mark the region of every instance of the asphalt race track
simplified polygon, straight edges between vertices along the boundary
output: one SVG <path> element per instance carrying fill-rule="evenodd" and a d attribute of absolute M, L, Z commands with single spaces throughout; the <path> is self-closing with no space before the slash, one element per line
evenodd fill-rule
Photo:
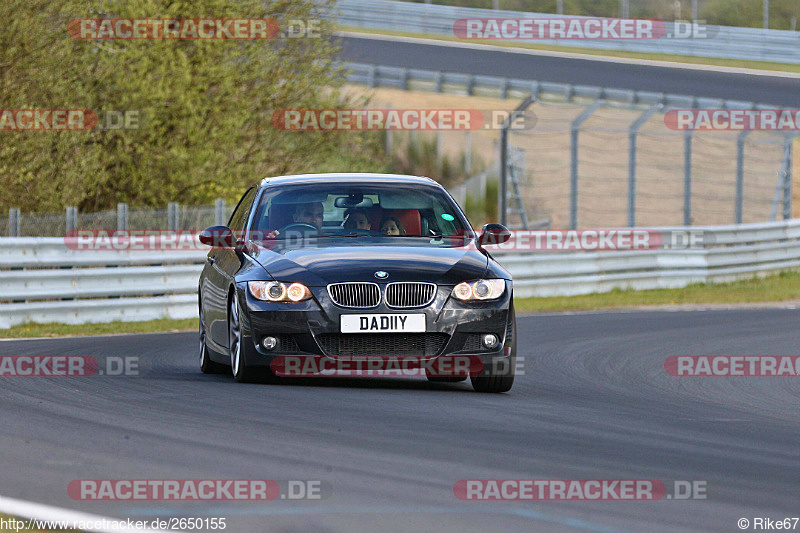
<path fill-rule="evenodd" d="M 683 378 L 667 376 L 663 366 L 668 355 L 797 355 L 798 310 L 742 310 L 728 311 L 600 313 L 520 317 L 519 344 L 524 372 L 508 395 L 475 394 L 468 384 L 430 384 L 419 378 L 305 380 L 292 385 L 241 385 L 226 376 L 203 376 L 196 367 L 196 334 L 156 334 L 0 342 L 0 355 L 75 355 L 139 357 L 140 377 L 0 377 L 0 439 L 4 468 L 0 473 L 0 495 L 111 517 L 225 517 L 232 532 L 517 531 L 736 531 L 739 518 L 800 516 L 800 381 L 796 378 Z M 318 501 L 225 502 L 87 502 L 71 500 L 65 488 L 74 479 L 210 479 L 322 480 L 334 488 L 331 497 Z M 457 500 L 452 489 L 457 479 L 658 479 L 670 486 L 676 480 L 706 481 L 707 499 L 646 501 L 473 502 Z"/>
<path fill-rule="evenodd" d="M 649 91 L 745 101 L 789 107 L 800 107 L 800 80 L 793 78 L 762 76 L 610 62 L 606 61 L 554 57 L 499 51 L 476 50 L 436 44 L 424 44 L 347 36 L 341 38 L 341 58 L 346 61 L 423 69 L 438 70 L 554 82 Z"/>

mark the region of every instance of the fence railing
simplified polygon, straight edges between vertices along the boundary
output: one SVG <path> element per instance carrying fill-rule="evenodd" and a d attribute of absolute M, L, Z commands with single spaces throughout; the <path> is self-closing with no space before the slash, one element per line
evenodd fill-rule
<path fill-rule="evenodd" d="M 535 128 L 510 131 L 510 144 L 516 152 L 518 188 L 529 217 L 552 220 L 552 227 L 602 227 L 753 223 L 797 216 L 791 193 L 794 167 L 800 160 L 796 131 L 680 131 L 668 128 L 665 117 L 671 109 L 775 109 L 769 104 L 640 91 L 576 85 L 354 63 L 347 63 L 349 82 L 376 88 L 384 87 L 503 98 L 523 98 L 533 94 L 537 103 L 529 109 L 536 115 Z M 472 135 L 473 152 L 480 136 L 492 135 L 492 131 L 478 131 Z M 501 168 L 495 152 L 484 150 L 483 157 L 495 161 L 494 168 Z M 462 132 L 446 132 L 448 136 L 466 135 Z"/>
<path fill-rule="evenodd" d="M 68 248 L 62 238 L 2 238 L 0 242 L 0 329 L 27 322 L 76 324 L 94 322 L 150 320 L 163 317 L 178 318 L 196 318 L 198 279 L 206 253 L 202 250 L 162 252 L 152 251 L 113 250 L 88 252 Z M 699 282 L 719 282 L 800 267 L 800 220 L 771 223 L 690 228 L 692 232 L 704 231 L 703 248 L 682 250 L 664 249 L 644 251 L 564 252 L 557 253 L 496 251 L 493 255 L 514 275 L 515 297 L 574 295 L 630 288 L 637 289 L 676 288 Z M 658 228 L 662 232 L 690 231 L 683 227 Z"/>
<path fill-rule="evenodd" d="M 116 209 L 96 212 L 79 212 L 75 206 L 66 206 L 64 214 L 52 213 L 21 212 L 19 208 L 9 208 L 8 217 L 0 216 L 0 237 L 60 237 L 76 230 L 192 230 L 198 230 L 213 225 L 225 225 L 235 205 L 228 204 L 222 199 L 217 199 L 213 205 L 186 206 L 172 201 L 165 208 L 131 208 L 125 203 L 119 203 Z"/>
<path fill-rule="evenodd" d="M 706 34 L 711 38 L 664 38 L 652 40 L 578 40 L 560 39 L 536 40 L 535 43 L 607 50 L 612 50 L 773 62 L 799 64 L 800 60 L 800 32 L 719 26 L 708 26 Z M 454 36 L 453 26 L 458 19 L 493 18 L 553 18 L 559 15 L 459 7 L 388 0 L 338 0 L 338 23 L 343 26 L 416 33 Z M 679 35 L 675 23 L 667 22 L 665 30 L 667 35 Z"/>

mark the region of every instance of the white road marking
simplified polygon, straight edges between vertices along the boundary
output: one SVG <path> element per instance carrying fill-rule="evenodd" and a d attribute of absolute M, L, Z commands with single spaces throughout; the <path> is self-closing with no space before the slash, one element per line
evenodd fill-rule
<path fill-rule="evenodd" d="M 58 522 L 81 522 L 85 523 L 108 522 L 125 522 L 121 519 L 99 516 L 32 502 L 0 496 L 0 512 L 19 518 L 24 518 L 36 520 Z M 101 533 L 123 531 L 132 531 L 126 528 L 86 528 L 82 530 Z M 134 531 L 142 533 L 160 533 L 161 530 L 143 529 L 138 529 Z"/>

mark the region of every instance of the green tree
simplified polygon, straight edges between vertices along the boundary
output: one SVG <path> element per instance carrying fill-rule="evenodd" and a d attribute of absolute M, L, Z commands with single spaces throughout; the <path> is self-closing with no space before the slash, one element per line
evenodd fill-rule
<path fill-rule="evenodd" d="M 13 206 L 28 210 L 53 210 L 76 204 L 82 212 L 107 208 L 122 200 L 137 205 L 161 205 L 177 200 L 186 203 L 208 202 L 215 197 L 237 198 L 243 186 L 267 175 L 306 171 L 385 170 L 378 134 L 291 132 L 276 130 L 269 122 L 274 110 L 293 108 L 335 108 L 356 105 L 341 96 L 342 73 L 334 66 L 330 24 L 322 20 L 319 38 L 260 40 L 76 40 L 67 35 L 67 21 L 77 18 L 274 18 L 278 21 L 320 19 L 320 9 L 330 8 L 331 0 L 196 0 L 189 2 L 163 0 L 63 0 L 59 2 L 28 0 L 4 0 L 0 5 L 0 106 L 4 109 L 77 109 L 138 111 L 143 115 L 139 129 L 101 130 L 81 132 L 0 131 L 0 210 Z"/>

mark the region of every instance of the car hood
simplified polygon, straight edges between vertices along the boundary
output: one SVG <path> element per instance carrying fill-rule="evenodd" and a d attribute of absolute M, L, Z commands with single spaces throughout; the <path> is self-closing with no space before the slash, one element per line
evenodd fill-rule
<path fill-rule="evenodd" d="M 354 244 L 314 247 L 276 248 L 271 249 L 257 245 L 250 253 L 274 280 L 292 282 L 299 282 L 309 286 L 324 286 L 331 283 L 353 281 L 391 282 L 396 281 L 423 281 L 446 285 L 483 277 L 487 270 L 488 258 L 477 250 L 467 248 L 427 246 L 360 245 Z M 388 277 L 382 280 L 374 275 L 379 271 L 388 272 Z"/>

